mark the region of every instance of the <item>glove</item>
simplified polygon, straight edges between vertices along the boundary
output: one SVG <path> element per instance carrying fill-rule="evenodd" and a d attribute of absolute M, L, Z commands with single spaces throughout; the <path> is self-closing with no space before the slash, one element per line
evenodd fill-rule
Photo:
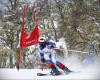
<path fill-rule="evenodd" d="M 45 63 L 45 59 L 43 58 L 42 57 L 41 62 Z"/>
<path fill-rule="evenodd" d="M 50 48 L 51 49 L 57 47 L 55 45 L 51 45 Z"/>

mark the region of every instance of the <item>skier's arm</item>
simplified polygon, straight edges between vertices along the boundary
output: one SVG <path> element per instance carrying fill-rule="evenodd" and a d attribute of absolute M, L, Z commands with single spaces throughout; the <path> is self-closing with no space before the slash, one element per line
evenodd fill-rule
<path fill-rule="evenodd" d="M 41 61 L 41 62 L 45 62 L 44 58 L 44 54 L 41 48 L 42 47 L 38 45 L 39 57 Z"/>
<path fill-rule="evenodd" d="M 44 55 L 42 52 L 40 52 L 40 56 L 41 62 L 45 62 Z"/>
<path fill-rule="evenodd" d="M 47 45 L 57 45 L 55 43 L 51 42 L 47 42 Z"/>

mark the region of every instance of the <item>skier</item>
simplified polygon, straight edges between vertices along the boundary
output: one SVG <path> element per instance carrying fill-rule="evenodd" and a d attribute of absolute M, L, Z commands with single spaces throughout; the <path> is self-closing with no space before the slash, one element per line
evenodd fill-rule
<path fill-rule="evenodd" d="M 48 67 L 52 68 L 51 69 L 51 74 L 54 75 L 59 75 L 62 73 L 57 69 L 60 68 L 61 69 L 67 74 L 73 71 L 70 70 L 64 65 L 60 62 L 56 60 L 56 52 L 53 48 L 56 46 L 55 43 L 51 42 L 48 41 L 45 36 L 41 36 L 39 39 L 39 50 L 41 62 L 45 63 L 44 62 L 48 65 Z M 57 68 L 57 66 L 58 66 L 58 67 Z"/>

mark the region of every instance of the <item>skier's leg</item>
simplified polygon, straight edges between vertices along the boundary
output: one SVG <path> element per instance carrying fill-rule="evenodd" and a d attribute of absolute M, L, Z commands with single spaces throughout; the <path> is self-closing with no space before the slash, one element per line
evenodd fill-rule
<path fill-rule="evenodd" d="M 60 62 L 56 60 L 57 54 L 56 56 L 56 51 L 55 50 L 51 50 L 51 58 L 52 62 L 65 72 L 66 74 L 72 71 L 70 70 L 66 67 L 64 66 L 66 65 L 64 65 Z"/>
<path fill-rule="evenodd" d="M 51 68 L 51 74 L 54 75 L 60 75 L 61 74 L 59 70 L 55 67 L 54 63 L 50 60 L 46 60 L 46 62 L 49 68 Z"/>
<path fill-rule="evenodd" d="M 51 58 L 52 62 L 56 65 L 66 73 L 71 72 L 71 70 L 70 70 L 64 65 L 60 62 L 56 60 L 57 54 L 56 56 L 56 51 L 55 50 L 51 50 Z"/>
<path fill-rule="evenodd" d="M 51 68 L 52 73 L 51 71 L 52 75 L 60 75 L 61 74 L 59 70 L 55 67 L 54 63 L 51 61 L 51 57 L 50 56 L 52 55 L 48 54 L 50 55 L 47 54 L 44 54 L 44 56 L 46 63 L 47 64 L 49 68 Z"/>
<path fill-rule="evenodd" d="M 69 69 L 64 65 L 60 62 L 58 61 L 56 61 L 56 65 L 61 69 L 67 74 L 70 72 L 73 72 Z"/>

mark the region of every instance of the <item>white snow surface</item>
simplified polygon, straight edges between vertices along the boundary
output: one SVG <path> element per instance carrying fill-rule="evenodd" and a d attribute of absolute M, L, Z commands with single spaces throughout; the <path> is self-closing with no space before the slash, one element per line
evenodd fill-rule
<path fill-rule="evenodd" d="M 16 68 L 12 69 L 7 69 L 1 68 L 0 71 L 0 80 L 66 80 L 71 79 L 69 80 L 74 79 L 79 79 L 77 80 L 85 79 L 89 79 L 87 80 L 92 79 L 100 80 L 100 74 L 99 63 L 95 62 L 96 63 L 88 64 L 80 63 L 80 61 L 74 59 L 69 61 L 66 63 L 66 65 L 67 67 L 72 70 L 76 72 L 78 72 L 76 73 L 71 73 L 66 75 L 52 76 L 51 75 L 47 76 L 37 76 L 37 73 L 45 73 L 49 74 L 50 70 L 51 69 L 44 69 L 43 71 L 40 69 L 20 69 L 19 72 Z M 79 72 L 76 71 L 81 71 Z M 73 62 L 74 61 L 76 62 Z"/>

